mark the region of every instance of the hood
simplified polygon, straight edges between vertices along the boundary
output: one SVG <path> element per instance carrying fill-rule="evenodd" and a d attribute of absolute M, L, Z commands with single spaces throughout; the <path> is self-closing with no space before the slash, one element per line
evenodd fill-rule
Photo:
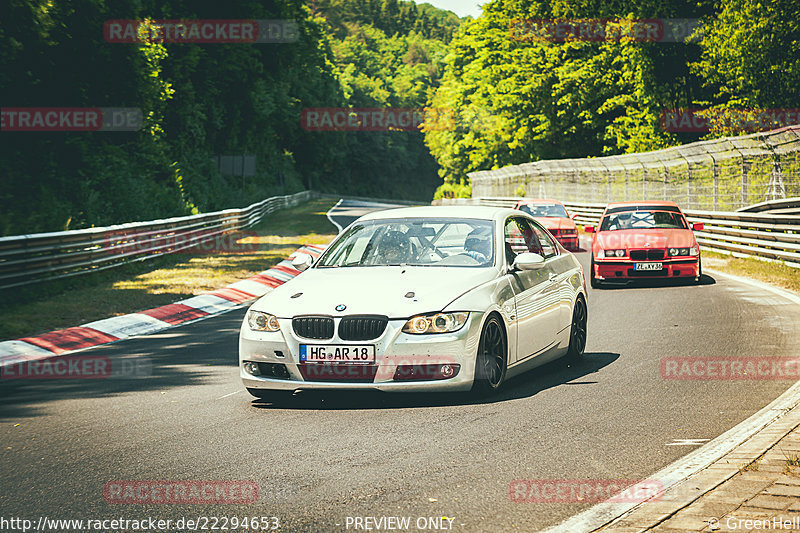
<path fill-rule="evenodd" d="M 596 234 L 596 242 L 599 247 L 605 249 L 642 249 L 651 248 L 655 249 L 674 248 L 688 248 L 694 246 L 696 242 L 692 231 L 688 229 L 634 229 L 630 230 L 602 231 Z"/>
<path fill-rule="evenodd" d="M 535 217 L 536 220 L 540 222 L 543 226 L 549 230 L 561 229 L 562 230 L 573 229 L 577 229 L 576 225 L 572 219 L 560 217 Z"/>
<path fill-rule="evenodd" d="M 333 316 L 343 316 L 361 314 L 385 315 L 391 318 L 405 318 L 421 313 L 439 311 L 455 299 L 473 288 L 495 279 L 498 274 L 496 268 L 392 267 L 312 268 L 260 298 L 252 308 L 286 318 L 301 315 L 317 314 Z M 347 308 L 338 313 L 335 308 L 344 304 Z M 405 297 L 410 292 L 414 293 L 413 297 Z M 303 295 L 294 298 L 299 292 Z"/>

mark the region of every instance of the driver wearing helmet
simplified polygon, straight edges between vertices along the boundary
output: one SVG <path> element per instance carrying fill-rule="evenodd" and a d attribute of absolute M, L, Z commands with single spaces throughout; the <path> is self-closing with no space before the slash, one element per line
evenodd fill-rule
<path fill-rule="evenodd" d="M 411 258 L 411 244 L 409 239 L 403 232 L 394 230 L 387 232 L 380 241 L 378 257 L 378 263 L 388 265 L 397 265 L 409 262 Z"/>
<path fill-rule="evenodd" d="M 632 213 L 628 212 L 622 212 L 617 215 L 616 220 L 611 229 L 632 229 Z M 613 227 L 616 226 L 616 228 Z"/>
<path fill-rule="evenodd" d="M 492 255 L 492 249 L 491 230 L 488 228 L 479 228 L 472 231 L 467 237 L 464 245 L 465 253 L 474 259 L 480 264 L 488 264 Z"/>

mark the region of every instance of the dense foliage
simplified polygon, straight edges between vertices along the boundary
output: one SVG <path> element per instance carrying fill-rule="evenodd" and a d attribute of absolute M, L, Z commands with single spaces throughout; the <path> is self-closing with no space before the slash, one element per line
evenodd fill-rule
<path fill-rule="evenodd" d="M 427 200 L 444 180 L 436 195 L 469 196 L 468 172 L 548 158 L 581 157 L 644 151 L 696 140 L 705 134 L 666 132 L 660 120 L 664 108 L 797 108 L 800 94 L 800 4 L 791 0 L 491 0 L 479 19 L 460 19 L 450 12 L 404 0 L 206 0 L 11 0 L 4 3 L 0 19 L 0 86 L 3 107 L 135 107 L 143 110 L 146 124 L 139 132 L 45 133 L 3 132 L 0 154 L 0 233 L 9 234 L 111 224 L 245 205 L 268 196 L 307 188 L 346 194 Z M 298 42 L 275 44 L 108 43 L 102 33 L 107 19 L 160 19 L 290 19 L 298 22 Z M 566 41 L 513 38 L 512 27 L 523 19 L 700 19 L 703 23 L 690 42 Z M 382 108 L 426 108 L 448 119 L 426 123 L 425 132 L 309 131 L 300 125 L 304 108 Z M 218 155 L 255 155 L 257 175 L 244 178 L 220 172 Z M 741 133 L 720 127 L 710 135 Z"/>
<path fill-rule="evenodd" d="M 800 105 L 800 3 L 793 0 L 725 0 L 720 3 L 718 12 L 706 24 L 701 42 L 702 58 L 692 65 L 694 71 L 704 82 L 710 92 L 707 103 L 714 109 L 797 109 Z M 722 123 L 714 134 L 736 134 L 737 130 L 727 127 Z"/>
<path fill-rule="evenodd" d="M 461 110 L 472 109 L 495 118 L 482 130 L 430 131 L 425 138 L 441 167 L 440 173 L 451 186 L 464 182 L 467 172 L 550 158 L 581 157 L 658 149 L 678 141 L 660 128 L 660 115 L 663 108 L 687 107 L 703 93 L 701 80 L 691 75 L 688 64 L 699 57 L 699 46 L 680 43 L 656 43 L 622 39 L 599 42 L 584 40 L 557 41 L 544 38 L 522 38 L 511 30 L 522 21 L 547 19 L 696 18 L 704 13 L 696 3 L 678 0 L 666 3 L 634 2 L 630 3 L 558 1 L 496 0 L 485 7 L 481 17 L 465 25 L 452 42 L 443 83 L 433 100 L 433 106 L 451 106 Z"/>
<path fill-rule="evenodd" d="M 210 0 L 12 0 L 4 4 L 0 18 L 0 85 L 3 107 L 130 107 L 142 109 L 146 126 L 137 132 L 3 132 L 0 154 L 0 235 L 80 228 L 242 206 L 269 196 L 310 188 L 327 192 L 425 200 L 431 196 L 438 180 L 435 163 L 418 132 L 312 132 L 301 128 L 302 109 L 315 107 L 424 106 L 443 69 L 446 43 L 461 21 L 451 13 L 403 2 L 326 1 L 305 3 L 299 0 L 229 0 L 223 3 Z M 265 44 L 109 43 L 103 34 L 105 20 L 220 19 L 295 20 L 298 25 L 298 42 Z M 256 176 L 245 177 L 220 174 L 215 156 L 256 155 Z M 362 5 L 377 6 L 370 12 L 361 9 Z"/>
<path fill-rule="evenodd" d="M 443 82 L 433 100 L 433 106 L 450 106 L 495 117 L 481 130 L 429 131 L 425 139 L 439 164 L 445 184 L 436 195 L 467 194 L 466 173 L 549 158 L 583 157 L 646 151 L 696 140 L 705 134 L 667 132 L 661 123 L 662 110 L 685 108 L 739 108 L 754 109 L 797 108 L 800 101 L 800 4 L 791 0 L 720 0 L 709 2 L 635 0 L 631 2 L 559 0 L 496 0 L 485 6 L 483 16 L 464 25 L 452 41 Z M 527 19 L 592 19 L 700 19 L 699 28 L 688 42 L 640 42 L 633 39 L 599 42 L 512 38 L 514 24 Z M 709 136 L 739 134 L 749 132 L 718 121 Z"/>

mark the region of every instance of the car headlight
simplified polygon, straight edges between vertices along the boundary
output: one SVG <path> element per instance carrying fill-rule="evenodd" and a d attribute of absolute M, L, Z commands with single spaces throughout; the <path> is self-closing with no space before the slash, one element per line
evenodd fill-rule
<path fill-rule="evenodd" d="M 262 331 L 275 332 L 280 330 L 280 326 L 277 317 L 267 313 L 256 311 L 248 311 L 248 324 L 251 330 L 256 331 Z"/>
<path fill-rule="evenodd" d="M 699 248 L 697 246 L 690 248 L 669 248 L 669 255 L 674 257 L 675 256 L 680 256 L 699 255 Z"/>
<path fill-rule="evenodd" d="M 621 249 L 613 249 L 611 250 L 601 250 L 598 256 L 600 258 L 605 258 L 624 257 L 626 254 L 625 250 Z"/>
<path fill-rule="evenodd" d="M 412 317 L 407 321 L 402 330 L 405 333 L 420 335 L 425 334 L 447 333 L 457 331 L 463 327 L 469 315 L 469 312 L 457 312 L 455 313 L 439 313 L 428 315 L 423 315 Z"/>

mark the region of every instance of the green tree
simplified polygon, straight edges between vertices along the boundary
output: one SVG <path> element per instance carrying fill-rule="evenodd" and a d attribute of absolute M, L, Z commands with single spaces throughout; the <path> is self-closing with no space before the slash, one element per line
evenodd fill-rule
<path fill-rule="evenodd" d="M 701 8 L 677 1 L 666 4 L 639 2 L 624 5 L 602 2 L 555 1 L 550 3 L 515 0 L 497 0 L 484 6 L 483 16 L 464 24 L 451 43 L 443 81 L 431 102 L 432 107 L 453 109 L 457 116 L 481 115 L 493 118 L 478 122 L 479 128 L 431 128 L 426 131 L 426 142 L 440 165 L 440 174 L 446 183 L 463 183 L 468 172 L 543 159 L 590 156 L 657 149 L 679 141 L 661 129 L 659 119 L 662 109 L 687 105 L 699 95 L 700 81 L 688 71 L 688 61 L 697 54 L 697 47 L 681 43 L 641 43 L 628 40 L 597 42 L 576 41 L 556 42 L 515 31 L 527 19 L 574 18 L 642 18 L 699 12 Z"/>
<path fill-rule="evenodd" d="M 800 4 L 790 0 L 720 0 L 718 14 L 708 18 L 701 34 L 702 58 L 691 66 L 704 81 L 705 85 L 712 93 L 707 101 L 702 102 L 718 109 L 753 108 L 796 108 L 800 98 Z M 722 126 L 714 135 L 734 134 L 739 132 Z"/>

